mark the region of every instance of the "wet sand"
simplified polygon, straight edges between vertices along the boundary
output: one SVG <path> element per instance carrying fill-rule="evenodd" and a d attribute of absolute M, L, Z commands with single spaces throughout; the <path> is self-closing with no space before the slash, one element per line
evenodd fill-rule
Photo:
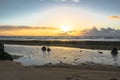
<path fill-rule="evenodd" d="M 111 50 L 98 50 L 86 49 L 76 48 L 66 47 L 56 46 L 52 46 L 48 47 L 52 50 L 50 52 L 46 51 L 43 51 L 41 50 L 42 46 L 30 45 L 5 45 L 5 51 L 12 55 L 19 55 L 18 56 L 18 58 L 19 59 L 15 59 L 15 61 L 20 62 L 24 65 L 44 65 L 49 63 L 53 64 L 62 63 L 60 62 L 68 64 L 79 65 L 81 63 L 91 63 L 98 64 L 113 65 L 120 66 L 120 54 L 118 54 L 118 55 L 114 57 L 111 53 Z M 17 56 L 14 56 L 16 57 L 17 57 Z"/>
<path fill-rule="evenodd" d="M 87 68 L 91 66 L 92 68 L 92 65 L 87 64 L 85 68 L 83 64 L 83 69 L 79 64 L 79 68 L 77 65 L 77 67 L 63 64 L 63 65 L 59 66 L 61 65 L 53 66 L 49 64 L 50 65 L 40 66 L 31 66 L 27 67 L 22 65 L 19 63 L 8 61 L 0 61 L 0 80 L 120 80 L 120 68 L 118 67 L 108 66 L 96 65 L 96 66 L 94 65 L 93 69 Z"/>

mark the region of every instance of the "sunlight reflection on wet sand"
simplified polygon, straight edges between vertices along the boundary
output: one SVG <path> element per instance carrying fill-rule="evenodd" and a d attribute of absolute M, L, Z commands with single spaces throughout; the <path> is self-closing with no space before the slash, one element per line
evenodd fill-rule
<path fill-rule="evenodd" d="M 63 47 L 51 46 L 51 51 L 49 52 L 45 51 L 44 53 L 41 49 L 41 46 L 36 46 L 20 45 L 5 45 L 5 51 L 11 54 L 16 55 L 21 55 L 25 56 L 18 59 L 15 59 L 15 61 L 20 62 L 22 62 L 22 64 L 27 65 L 43 65 L 49 63 L 55 64 L 57 63 L 61 63 L 59 62 L 70 64 L 77 65 L 81 63 L 94 63 L 101 64 L 116 65 L 120 65 L 120 56 L 118 53 L 117 61 L 115 61 L 110 53 L 112 51 L 108 50 L 99 50 L 104 53 L 99 53 L 98 50 L 84 49 L 77 48 Z"/>

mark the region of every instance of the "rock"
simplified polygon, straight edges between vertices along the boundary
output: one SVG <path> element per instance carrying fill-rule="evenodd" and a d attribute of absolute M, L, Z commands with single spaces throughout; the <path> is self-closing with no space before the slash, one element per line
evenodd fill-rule
<path fill-rule="evenodd" d="M 48 47 L 47 50 L 49 52 L 52 50 Z"/>
<path fill-rule="evenodd" d="M 102 54 L 104 53 L 100 51 L 97 53 Z"/>
<path fill-rule="evenodd" d="M 46 51 L 46 46 L 42 46 L 42 51 Z"/>
<path fill-rule="evenodd" d="M 4 46 L 1 42 L 0 45 L 0 60 L 9 60 L 13 61 L 13 57 L 11 55 L 4 51 Z"/>
<path fill-rule="evenodd" d="M 82 52 L 82 50 L 79 51 Z"/>
<path fill-rule="evenodd" d="M 113 48 L 111 52 L 112 55 L 117 56 L 118 52 L 118 49 L 117 48 Z"/>
<path fill-rule="evenodd" d="M 0 45 L 0 52 L 4 52 L 4 46 L 1 42 Z"/>
<path fill-rule="evenodd" d="M 13 57 L 9 54 L 7 52 L 4 52 L 0 53 L 0 60 L 9 60 L 13 61 Z"/>

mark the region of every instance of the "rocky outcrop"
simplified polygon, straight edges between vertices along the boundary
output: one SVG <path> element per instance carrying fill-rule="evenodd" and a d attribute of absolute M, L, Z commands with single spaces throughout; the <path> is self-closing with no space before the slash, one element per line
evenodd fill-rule
<path fill-rule="evenodd" d="M 111 54 L 117 56 L 118 52 L 118 49 L 117 48 L 113 48 L 111 52 Z"/>
<path fill-rule="evenodd" d="M 0 60 L 9 60 L 13 61 L 13 57 L 9 54 L 6 52 L 5 53 L 4 46 L 4 45 L 0 43 Z"/>

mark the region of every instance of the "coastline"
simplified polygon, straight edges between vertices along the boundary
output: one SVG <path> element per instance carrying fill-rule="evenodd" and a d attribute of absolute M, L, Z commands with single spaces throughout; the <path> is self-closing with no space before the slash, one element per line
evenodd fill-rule
<path fill-rule="evenodd" d="M 13 61 L 0 61 L 0 79 L 3 80 L 41 80 L 39 79 L 44 80 L 119 80 L 120 78 L 120 66 L 116 66 L 100 64 L 88 63 L 82 63 L 79 65 L 73 65 L 61 63 L 59 64 L 50 64 L 50 63 L 43 66 L 36 65 L 30 66 L 25 66 L 20 63 Z M 75 42 L 63 41 L 54 41 L 49 43 L 49 46 L 59 46 L 74 47 L 81 48 L 81 45 L 84 48 L 88 48 L 92 49 L 94 45 L 94 47 L 99 46 L 96 48 L 94 48 L 95 49 L 102 49 L 102 48 L 100 48 L 100 44 L 102 45 L 101 47 L 102 47 L 106 45 L 107 44 L 112 47 L 120 46 L 119 45 L 120 42 L 104 42 L 102 41 L 98 42 L 80 41 Z M 1 43 L 8 44 L 26 45 L 45 45 L 42 43 L 48 43 L 48 42 L 44 41 L 45 42 L 39 41 L 4 41 Z M 108 49 L 111 47 L 107 48 Z M 109 43 L 111 44 L 108 44 Z"/>
<path fill-rule="evenodd" d="M 1 43 L 6 44 L 10 44 L 25 45 L 36 45 L 40 46 L 45 45 L 52 46 L 56 46 L 71 47 L 77 48 L 92 49 L 99 49 L 106 50 L 110 50 L 115 47 L 119 49 L 120 49 L 120 41 L 42 41 L 38 40 L 40 41 L 36 40 L 22 40 L 24 41 L 18 40 L 0 40 Z"/>

